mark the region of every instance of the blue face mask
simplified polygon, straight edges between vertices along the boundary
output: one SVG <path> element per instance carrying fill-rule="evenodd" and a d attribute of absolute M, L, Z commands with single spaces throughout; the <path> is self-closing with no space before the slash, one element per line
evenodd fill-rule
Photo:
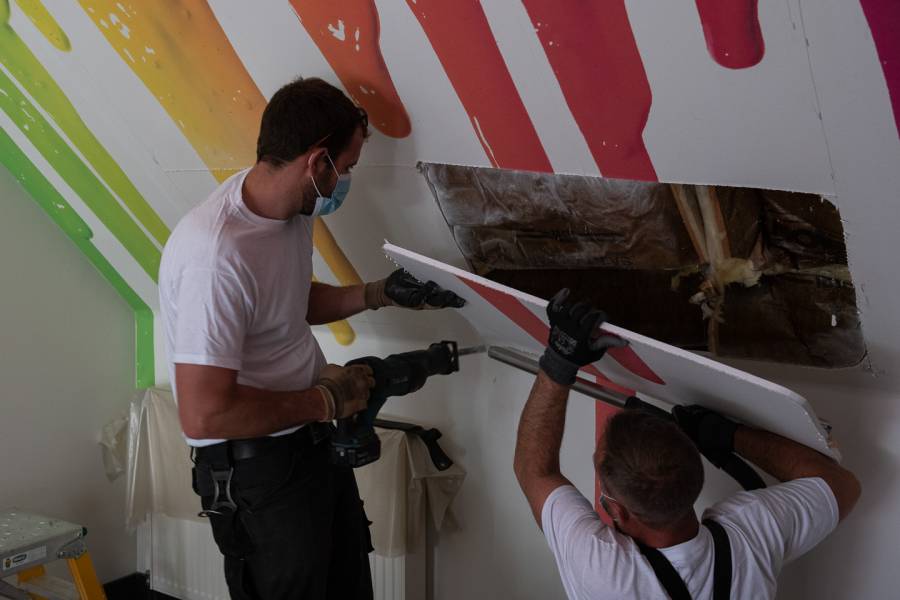
<path fill-rule="evenodd" d="M 318 195 L 311 217 L 321 216 L 333 213 L 341 206 L 350 190 L 351 177 L 350 174 L 339 174 L 329 156 L 325 155 L 337 175 L 337 182 L 333 191 L 330 196 L 322 196 L 318 188 L 314 178 L 312 178 L 313 186 Z"/>

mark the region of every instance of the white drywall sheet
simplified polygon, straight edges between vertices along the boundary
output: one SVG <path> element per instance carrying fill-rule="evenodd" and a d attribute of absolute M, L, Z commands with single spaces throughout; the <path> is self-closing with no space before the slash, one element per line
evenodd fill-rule
<path fill-rule="evenodd" d="M 603 359 L 585 369 L 581 375 L 593 377 L 600 384 L 621 392 L 634 393 L 642 398 L 674 404 L 698 404 L 720 411 L 745 423 L 777 433 L 838 459 L 841 454 L 828 444 L 827 435 L 809 404 L 803 397 L 784 387 L 695 354 L 607 323 L 603 331 L 629 340 L 629 347 L 610 350 Z M 546 301 L 392 245 L 384 244 L 384 250 L 388 257 L 423 281 L 431 280 L 465 298 L 469 303 L 459 311 L 482 335 L 487 345 L 511 347 L 535 354 L 542 352 L 547 334 Z"/>

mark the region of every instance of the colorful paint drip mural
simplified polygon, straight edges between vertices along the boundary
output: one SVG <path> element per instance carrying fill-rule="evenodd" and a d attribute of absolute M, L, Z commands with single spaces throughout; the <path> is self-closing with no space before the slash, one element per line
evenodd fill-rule
<path fill-rule="evenodd" d="M 380 30 L 379 16 L 373 0 L 351 0 L 339 3 L 309 2 L 302 0 L 291 0 L 291 4 L 301 23 L 324 56 L 351 98 L 367 111 L 370 123 L 385 135 L 396 138 L 402 138 L 410 135 L 411 127 L 409 117 L 393 83 L 379 46 Z"/>
<path fill-rule="evenodd" d="M 197 156 L 207 188 L 254 163 L 257 128 L 267 99 L 262 90 L 299 76 L 321 76 L 343 87 L 368 113 L 376 134 L 370 142 L 370 168 L 411 167 L 421 159 L 544 172 L 576 173 L 637 180 L 682 179 L 680 155 L 688 155 L 696 167 L 689 178 L 705 184 L 721 173 L 702 170 L 733 149 L 686 143 L 674 150 L 658 141 L 672 127 L 704 133 L 707 114 L 694 114 L 684 88 L 715 95 L 725 75 L 738 84 L 778 75 L 774 62 L 792 60 L 803 68 L 792 74 L 793 114 L 773 129 L 786 140 L 811 139 L 823 142 L 815 90 L 809 74 L 808 39 L 786 25 L 783 4 L 754 0 L 701 0 L 668 8 L 683 21 L 674 29 L 649 16 L 646 5 L 616 0 L 590 2 L 535 0 L 490 5 L 474 0 L 409 0 L 392 4 L 363 0 L 284 0 L 256 5 L 184 0 L 145 3 L 92 0 L 46 5 L 38 0 L 0 0 L 0 87 L 2 163 L 117 290 L 137 316 L 137 385 L 152 385 L 154 369 L 153 315 L 157 300 L 152 292 L 163 246 L 180 213 L 203 199 L 185 194 L 176 186 L 147 187 L 146 180 L 173 181 L 177 174 L 159 162 L 177 141 Z M 884 0 L 860 0 L 895 115 L 900 114 L 900 5 Z M 349 286 L 362 280 L 325 222 L 317 218 L 314 235 L 321 280 Z M 754 140 L 744 105 L 715 105 L 717 126 L 762 156 L 780 140 Z M 828 165 L 817 166 L 797 187 L 814 192 L 834 186 Z M 688 39 L 677 60 L 694 68 L 669 76 L 675 61 L 653 49 L 673 42 Z M 356 334 L 347 322 L 332 324 L 334 339 L 351 344 Z M 83 70 L 90 82 L 77 89 L 64 71 L 73 65 Z M 360 190 L 354 195 L 361 206 L 393 206 Z M 122 131 L 96 117 L 107 112 L 122 117 Z M 123 144 L 131 144 L 145 160 L 116 155 Z M 247 60 L 272 47 L 278 60 Z M 734 152 L 731 172 L 742 172 L 742 152 Z M 406 201 L 422 204 L 429 200 L 413 194 Z M 688 77 L 677 92 L 670 80 Z M 684 101 L 682 113 L 666 109 Z M 812 123 L 813 137 L 800 127 Z"/>
<path fill-rule="evenodd" d="M 266 101 L 239 59 L 209 6 L 204 0 L 191 0 L 179 3 L 127 4 L 110 0 L 80 0 L 81 5 L 113 47 L 175 121 L 215 178 L 220 181 L 255 162 L 255 143 L 261 117 Z M 344 286 L 362 282 L 321 219 L 317 218 L 315 229 L 315 246 Z M 342 321 L 329 325 L 339 342 L 346 344 L 352 343 L 354 334 L 348 323 Z"/>

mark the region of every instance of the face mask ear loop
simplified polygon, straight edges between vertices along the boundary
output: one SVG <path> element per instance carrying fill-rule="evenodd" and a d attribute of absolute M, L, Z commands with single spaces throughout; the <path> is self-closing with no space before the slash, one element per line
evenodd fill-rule
<path fill-rule="evenodd" d="M 312 182 L 317 195 L 317 196 L 321 197 L 322 196 L 321 193 L 318 188 L 313 175 L 311 175 L 311 180 Z"/>
<path fill-rule="evenodd" d="M 323 197 L 315 181 L 314 173 L 310 175 L 316 193 L 318 197 Z M 337 171 L 326 150 L 325 156 L 331 165 L 334 171 L 337 173 Z"/>
<path fill-rule="evenodd" d="M 333 170 L 339 179 L 341 175 L 338 171 L 329 154 L 326 154 L 326 157 L 331 165 Z"/>

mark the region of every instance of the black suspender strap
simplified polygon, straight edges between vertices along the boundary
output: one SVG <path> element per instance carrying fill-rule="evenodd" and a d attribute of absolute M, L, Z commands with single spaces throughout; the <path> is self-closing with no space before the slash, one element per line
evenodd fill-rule
<path fill-rule="evenodd" d="M 730 543 L 723 527 L 718 522 L 706 518 L 703 523 L 711 532 L 714 542 L 715 555 L 714 564 L 714 575 L 713 596 L 714 600 L 727 600 L 730 596 L 732 576 L 732 563 Z"/>
<path fill-rule="evenodd" d="M 647 559 L 654 571 L 661 585 L 669 596 L 671 600 L 691 600 L 690 594 L 682 578 L 671 564 L 659 550 L 647 546 L 636 540 L 634 540 L 643 556 Z"/>
<path fill-rule="evenodd" d="M 730 596 L 732 573 L 731 550 L 729 541 L 723 527 L 715 521 L 708 519 L 703 521 L 703 525 L 707 527 L 712 535 L 714 544 L 713 600 L 728 600 Z M 647 559 L 659 581 L 671 600 L 691 600 L 690 594 L 682 578 L 671 564 L 659 550 L 647 546 L 638 541 L 634 540 L 643 556 Z"/>

